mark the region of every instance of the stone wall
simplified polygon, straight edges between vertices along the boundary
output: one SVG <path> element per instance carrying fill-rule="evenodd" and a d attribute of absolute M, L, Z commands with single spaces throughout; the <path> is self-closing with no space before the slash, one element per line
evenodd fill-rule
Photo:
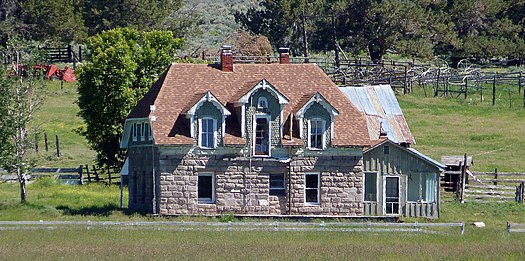
<path fill-rule="evenodd" d="M 284 163 L 274 159 L 264 158 L 255 158 L 251 160 L 245 157 L 225 158 L 219 156 L 173 155 L 160 155 L 161 160 L 160 177 L 160 214 L 167 215 L 192 214 L 226 214 L 230 213 L 241 214 L 282 215 L 288 214 L 339 215 L 362 215 L 362 187 L 361 157 L 309 157 L 295 158 L 289 163 Z M 319 205 L 312 206 L 304 203 L 304 172 L 321 172 L 321 197 Z M 210 204 L 199 204 L 198 199 L 198 173 L 213 173 L 215 177 L 215 202 Z M 284 173 L 286 182 L 285 188 L 287 196 L 269 196 L 269 174 Z"/>
<path fill-rule="evenodd" d="M 363 204 L 362 201 L 363 188 L 362 167 L 362 157 L 302 157 L 294 159 L 291 163 L 291 181 L 292 185 L 291 198 L 291 214 L 328 215 L 344 215 L 357 216 L 362 215 Z M 305 173 L 320 173 L 321 182 L 320 187 L 320 204 L 317 205 L 305 204 L 305 194 L 304 185 Z"/>

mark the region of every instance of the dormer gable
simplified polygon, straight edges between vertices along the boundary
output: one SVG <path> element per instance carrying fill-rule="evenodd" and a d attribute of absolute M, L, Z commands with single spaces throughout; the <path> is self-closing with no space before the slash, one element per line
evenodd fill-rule
<path fill-rule="evenodd" d="M 334 136 L 334 123 L 335 117 L 339 115 L 339 111 L 334 107 L 318 92 L 317 92 L 309 98 L 297 111 L 295 115 L 299 122 L 299 134 L 302 139 L 306 139 L 307 147 L 312 148 L 321 149 L 325 148 L 326 140 L 326 132 L 329 128 L 330 134 L 329 139 L 332 140 Z M 304 126 L 307 126 L 305 131 Z"/>
<path fill-rule="evenodd" d="M 249 102 L 252 95 L 260 89 L 266 90 L 272 94 L 272 95 L 278 99 L 279 103 L 279 104 L 284 105 L 289 103 L 289 99 L 283 94 L 276 89 L 278 88 L 276 88 L 265 79 L 262 79 L 262 80 L 255 84 L 254 86 L 238 99 L 235 101 L 237 105 L 245 104 Z"/>
<path fill-rule="evenodd" d="M 186 111 L 182 113 L 186 115 L 186 118 L 190 120 L 190 135 L 193 139 L 198 135 L 194 132 L 196 131 L 195 125 L 197 120 L 197 116 L 200 109 L 207 104 L 211 104 L 214 108 L 218 110 L 222 116 L 221 119 L 215 119 L 220 121 L 221 127 L 221 137 L 224 137 L 225 133 L 225 121 L 226 117 L 230 116 L 231 112 L 215 97 L 211 91 L 207 91 L 198 101 L 191 105 L 191 107 Z"/>
<path fill-rule="evenodd" d="M 285 105 L 289 103 L 289 99 L 274 86 L 270 82 L 265 79 L 262 79 L 254 84 L 246 85 L 250 89 L 241 94 L 239 98 L 234 98 L 233 102 L 234 106 L 240 108 L 241 136 L 246 137 L 247 130 L 246 121 L 247 107 L 251 105 L 257 109 L 262 111 L 267 110 L 271 103 L 268 98 L 274 99 L 275 103 L 279 108 L 279 114 L 282 122 L 282 113 Z M 258 95 L 261 91 L 269 93 L 269 97 L 259 96 Z M 256 100 L 253 100 L 254 96 L 256 97 Z"/>

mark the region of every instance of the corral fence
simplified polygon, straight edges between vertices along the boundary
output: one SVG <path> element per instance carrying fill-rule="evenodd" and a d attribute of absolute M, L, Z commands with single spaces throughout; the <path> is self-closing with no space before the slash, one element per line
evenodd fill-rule
<path fill-rule="evenodd" d="M 461 235 L 465 234 L 465 223 L 383 223 L 361 222 L 326 222 L 322 221 L 318 223 L 310 222 L 230 222 L 197 222 L 175 221 L 140 221 L 130 222 L 108 221 L 93 222 L 91 221 L 0 221 L 0 229 L 56 229 L 56 227 L 83 227 L 87 229 L 93 228 L 112 229 L 142 229 L 192 231 L 196 230 L 209 231 L 313 231 L 348 232 L 406 232 L 429 233 L 439 233 L 443 232 L 442 228 L 458 228 Z"/>
<path fill-rule="evenodd" d="M 524 204 L 525 173 L 513 172 L 499 172 L 496 168 L 494 172 L 477 172 L 468 170 L 462 171 L 446 171 L 445 174 L 459 176 L 457 183 L 446 183 L 442 182 L 442 185 L 445 190 L 452 190 L 456 192 L 458 198 L 463 202 L 495 202 L 514 201 Z M 454 188 L 451 186 L 457 186 Z"/>
<path fill-rule="evenodd" d="M 74 50 L 73 46 L 70 44 L 65 47 L 60 47 L 56 48 L 52 47 L 42 47 L 39 49 L 43 52 L 47 62 L 52 63 L 58 63 L 62 62 L 67 63 L 73 63 L 73 69 L 76 69 L 76 63 L 82 62 L 82 46 L 79 45 L 77 51 Z"/>
<path fill-rule="evenodd" d="M 123 180 L 124 184 L 126 182 L 120 174 L 120 169 L 116 168 L 102 168 L 96 165 L 88 166 L 90 165 L 81 165 L 77 168 L 34 168 L 31 174 L 33 178 L 48 176 L 54 177 L 61 182 L 67 184 L 77 184 L 82 185 L 87 183 L 98 182 L 105 183 L 109 185 L 116 184 L 120 184 Z"/>

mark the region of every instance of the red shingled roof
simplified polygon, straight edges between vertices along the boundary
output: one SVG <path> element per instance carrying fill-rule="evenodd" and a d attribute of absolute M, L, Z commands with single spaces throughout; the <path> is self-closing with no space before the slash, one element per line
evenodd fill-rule
<path fill-rule="evenodd" d="M 265 79 L 290 100 L 284 109 L 284 116 L 287 120 L 290 113 L 295 113 L 300 103 L 304 103 L 310 94 L 318 92 L 334 107 L 341 113 L 335 118 L 333 146 L 366 146 L 370 144 L 370 140 L 364 115 L 356 109 L 322 70 L 316 64 L 234 64 L 234 72 L 223 72 L 217 66 L 202 64 L 172 64 L 153 86 L 151 89 L 132 111 L 128 118 L 144 118 L 149 116 L 149 105 L 154 104 L 156 108 L 154 114 L 157 120 L 153 125 L 155 140 L 156 144 L 193 144 L 193 140 L 189 135 L 189 122 L 182 114 L 190 101 L 195 100 L 195 95 L 211 91 L 220 102 L 225 105 L 234 102 L 236 97 L 241 93 L 245 93 L 248 85 L 254 86 L 258 81 Z M 238 126 L 227 126 L 227 133 L 224 142 L 228 145 L 244 145 L 244 140 L 240 135 L 240 128 L 236 119 L 228 119 L 237 117 L 233 115 L 227 118 L 226 124 Z"/>

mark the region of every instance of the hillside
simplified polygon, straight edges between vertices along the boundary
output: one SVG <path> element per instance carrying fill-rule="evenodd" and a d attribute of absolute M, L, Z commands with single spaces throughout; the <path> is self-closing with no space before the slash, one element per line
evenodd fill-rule
<path fill-rule="evenodd" d="M 183 53 L 190 56 L 193 52 L 200 53 L 204 50 L 211 52 L 217 52 L 229 35 L 240 29 L 240 25 L 235 22 L 234 11 L 247 12 L 248 8 L 257 6 L 258 1 L 252 0 L 236 0 L 232 1 L 220 0 L 205 0 L 201 1 L 191 0 L 185 0 L 184 5 L 180 13 L 184 16 L 189 16 L 197 19 L 196 27 L 189 35 L 185 36 L 187 41 Z"/>

